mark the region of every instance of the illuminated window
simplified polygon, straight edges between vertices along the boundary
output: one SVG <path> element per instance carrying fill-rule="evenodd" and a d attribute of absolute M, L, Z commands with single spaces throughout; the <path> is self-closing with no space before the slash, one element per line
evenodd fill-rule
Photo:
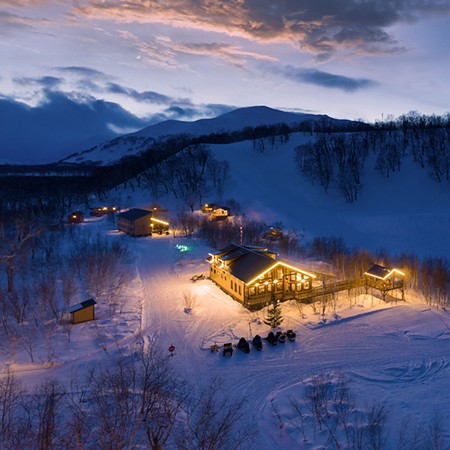
<path fill-rule="evenodd" d="M 302 283 L 297 283 L 296 289 L 297 291 L 301 291 L 302 289 Z"/>
<path fill-rule="evenodd" d="M 282 279 L 283 275 L 283 270 L 281 268 L 277 268 L 276 272 L 276 276 L 278 279 Z"/>
<path fill-rule="evenodd" d="M 273 285 L 272 284 L 268 284 L 267 286 L 267 290 L 268 292 L 272 292 L 273 288 Z"/>
<path fill-rule="evenodd" d="M 290 280 L 292 281 L 296 281 L 296 275 L 293 271 L 290 275 Z"/>
<path fill-rule="evenodd" d="M 250 287 L 249 290 L 249 294 L 250 296 L 254 296 L 256 293 L 256 288 L 254 287 Z"/>
<path fill-rule="evenodd" d="M 303 283 L 304 289 L 309 289 L 311 285 L 310 282 L 311 281 L 306 281 Z"/>
<path fill-rule="evenodd" d="M 258 288 L 258 294 L 261 295 L 265 293 L 265 285 L 259 285 Z"/>
<path fill-rule="evenodd" d="M 290 289 L 291 291 L 295 291 L 296 289 L 296 284 L 294 283 L 290 283 Z"/>

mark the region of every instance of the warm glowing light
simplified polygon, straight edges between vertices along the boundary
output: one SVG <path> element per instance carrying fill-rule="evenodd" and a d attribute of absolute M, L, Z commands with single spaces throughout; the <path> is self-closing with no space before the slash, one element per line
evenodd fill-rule
<path fill-rule="evenodd" d="M 278 266 L 283 266 L 290 269 L 301 272 L 302 273 L 312 278 L 316 278 L 317 277 L 313 274 L 309 273 L 305 271 L 280 261 L 277 261 L 277 262 L 263 272 L 259 274 L 254 278 L 250 281 L 245 284 L 248 285 L 252 284 L 257 280 Z"/>
<path fill-rule="evenodd" d="M 399 270 L 397 269 L 392 269 L 388 274 L 383 277 L 378 276 L 367 272 L 365 272 L 365 275 L 367 275 L 381 280 L 384 281 L 388 278 L 395 272 L 402 276 L 405 276 L 405 274 Z"/>
<path fill-rule="evenodd" d="M 164 224 L 162 225 L 167 225 L 168 227 L 169 223 L 158 219 L 152 217 L 151 220 L 152 221 L 156 222 L 157 223 Z M 153 227 L 153 224 L 152 225 Z"/>

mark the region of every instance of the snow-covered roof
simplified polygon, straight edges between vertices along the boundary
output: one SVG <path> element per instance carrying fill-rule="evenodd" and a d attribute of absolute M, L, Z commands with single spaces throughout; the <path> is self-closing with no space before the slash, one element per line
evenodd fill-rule
<path fill-rule="evenodd" d="M 392 269 L 376 264 L 369 269 L 369 270 L 365 272 L 365 274 L 370 276 L 384 280 L 388 278 L 392 273 L 397 273 L 403 276 L 405 274 L 397 269 Z"/>
<path fill-rule="evenodd" d="M 69 313 L 73 313 L 80 310 L 87 308 L 87 307 L 95 305 L 97 302 L 92 298 L 87 300 L 86 300 L 78 304 L 73 305 L 69 307 L 68 311 Z"/>
<path fill-rule="evenodd" d="M 229 270 L 232 275 L 243 281 L 247 284 L 250 284 L 276 266 L 281 265 L 306 274 L 314 278 L 315 276 L 296 267 L 292 266 L 285 262 L 280 260 L 276 260 L 276 253 L 268 250 L 266 247 L 258 247 L 238 245 L 233 243 L 215 253 L 210 255 L 226 263 Z"/>
<path fill-rule="evenodd" d="M 152 212 L 150 211 L 137 208 L 133 208 L 129 210 L 119 214 L 117 218 L 124 218 L 124 219 L 132 221 L 137 220 L 148 215 L 152 215 Z"/>

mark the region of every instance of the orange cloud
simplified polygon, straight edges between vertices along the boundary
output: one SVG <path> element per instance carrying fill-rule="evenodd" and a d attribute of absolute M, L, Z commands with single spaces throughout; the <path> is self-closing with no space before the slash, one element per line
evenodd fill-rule
<path fill-rule="evenodd" d="M 363 2 L 359 0 L 286 0 L 278 2 L 271 0 L 230 0 L 224 1 L 196 0 L 89 0 L 84 4 L 75 8 L 74 12 L 91 18 L 116 21 L 123 23 L 159 23 L 177 27 L 198 29 L 223 33 L 233 36 L 238 36 L 257 41 L 277 41 L 288 42 L 300 49 L 314 53 L 320 58 L 326 58 L 339 49 L 350 49 L 359 53 L 389 53 L 400 49 L 387 30 L 396 23 L 417 20 L 428 14 L 450 14 L 450 6 L 447 1 L 435 0 L 420 2 L 413 0 L 394 1 L 382 0 Z"/>

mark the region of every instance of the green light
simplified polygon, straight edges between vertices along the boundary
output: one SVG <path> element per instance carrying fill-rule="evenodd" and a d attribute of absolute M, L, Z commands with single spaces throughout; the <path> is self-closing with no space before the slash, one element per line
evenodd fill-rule
<path fill-rule="evenodd" d="M 176 244 L 176 248 L 181 252 L 185 252 L 189 251 L 189 247 L 186 245 L 180 244 Z"/>

